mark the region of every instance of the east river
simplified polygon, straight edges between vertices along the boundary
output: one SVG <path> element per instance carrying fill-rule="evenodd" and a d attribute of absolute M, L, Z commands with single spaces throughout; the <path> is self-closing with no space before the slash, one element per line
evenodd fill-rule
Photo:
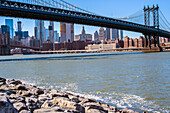
<path fill-rule="evenodd" d="M 92 55 L 83 56 L 84 54 L 80 56 L 64 57 L 61 55 L 57 55 L 57 57 L 48 55 L 12 56 L 9 57 L 5 56 L 0 56 L 0 76 L 9 79 L 18 79 L 23 81 L 28 84 L 33 84 L 38 86 L 42 86 L 50 89 L 57 89 L 61 91 L 65 91 L 73 93 L 82 96 L 90 98 L 110 104 L 116 106 L 120 108 L 126 108 L 135 110 L 140 112 L 144 111 L 161 112 L 170 112 L 170 52 L 163 52 L 159 53 L 150 53 L 128 54 L 116 54 Z M 32 59 L 35 57 L 43 57 L 41 56 L 49 57 L 45 59 Z M 26 60 L 19 60 L 26 57 Z M 17 60 L 8 60 L 10 59 L 14 59 L 17 58 Z"/>

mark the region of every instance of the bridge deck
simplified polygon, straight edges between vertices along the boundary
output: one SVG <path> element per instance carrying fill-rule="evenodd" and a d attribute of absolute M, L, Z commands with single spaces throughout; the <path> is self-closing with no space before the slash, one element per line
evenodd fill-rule
<path fill-rule="evenodd" d="M 0 0 L 0 16 L 19 17 L 23 18 L 36 19 L 45 20 L 56 21 L 81 24 L 96 26 L 100 26 L 109 28 L 113 28 L 131 31 L 137 32 L 145 34 L 155 35 L 159 34 L 159 36 L 170 38 L 170 32 L 162 30 L 159 30 L 155 28 L 149 26 L 145 26 L 140 24 L 124 21 L 106 17 L 78 12 L 55 8 L 43 6 L 29 4 L 16 2 Z"/>

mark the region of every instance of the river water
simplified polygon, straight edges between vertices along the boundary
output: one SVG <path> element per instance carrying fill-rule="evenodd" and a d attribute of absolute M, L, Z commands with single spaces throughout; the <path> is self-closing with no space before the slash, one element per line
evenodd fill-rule
<path fill-rule="evenodd" d="M 61 91 L 65 91 L 69 92 L 100 101 L 116 106 L 120 108 L 126 108 L 135 110 L 140 112 L 144 111 L 161 112 L 170 112 L 170 52 L 163 52 L 159 53 L 151 53 L 129 54 L 120 54 L 106 55 L 108 54 L 100 55 L 89 56 L 69 57 L 55 57 L 46 59 L 18 60 L 22 58 L 26 56 L 17 56 L 19 59 L 15 60 L 0 61 L 0 76 L 10 79 L 18 79 L 30 84 L 46 87 L 46 88 L 57 89 Z M 8 57 L 0 57 L 0 60 L 6 58 L 11 59 L 17 57 L 15 56 Z M 35 55 L 36 57 L 40 57 L 44 55 Z M 29 55 L 28 57 L 34 57 L 34 55 Z"/>

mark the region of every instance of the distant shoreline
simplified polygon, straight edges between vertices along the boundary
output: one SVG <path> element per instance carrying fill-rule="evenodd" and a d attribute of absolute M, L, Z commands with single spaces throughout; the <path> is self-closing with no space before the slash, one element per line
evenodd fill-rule
<path fill-rule="evenodd" d="M 101 56 L 117 55 L 121 55 L 132 54 L 141 54 L 144 52 L 140 52 L 139 51 L 135 52 L 112 52 L 108 53 L 110 52 L 106 53 L 76 53 L 70 54 L 72 53 L 68 54 L 39 54 L 23 55 L 18 55 L 4 56 L 0 56 L 0 62 L 7 61 L 16 61 L 31 60 L 44 60 L 48 59 L 61 58 L 59 59 L 64 58 L 77 58 L 86 57 Z"/>

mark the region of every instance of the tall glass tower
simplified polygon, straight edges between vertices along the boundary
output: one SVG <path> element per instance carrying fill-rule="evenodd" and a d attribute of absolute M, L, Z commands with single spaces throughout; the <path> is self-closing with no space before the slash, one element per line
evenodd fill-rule
<path fill-rule="evenodd" d="M 35 38 L 40 39 L 41 46 L 42 44 L 45 40 L 45 32 L 44 21 L 42 20 L 35 20 L 35 27 L 37 27 L 37 32 L 36 36 L 38 36 Z"/>
<path fill-rule="evenodd" d="M 14 34 L 13 21 L 13 19 L 5 19 L 5 25 L 9 26 L 10 30 L 10 38 L 13 38 Z"/>

